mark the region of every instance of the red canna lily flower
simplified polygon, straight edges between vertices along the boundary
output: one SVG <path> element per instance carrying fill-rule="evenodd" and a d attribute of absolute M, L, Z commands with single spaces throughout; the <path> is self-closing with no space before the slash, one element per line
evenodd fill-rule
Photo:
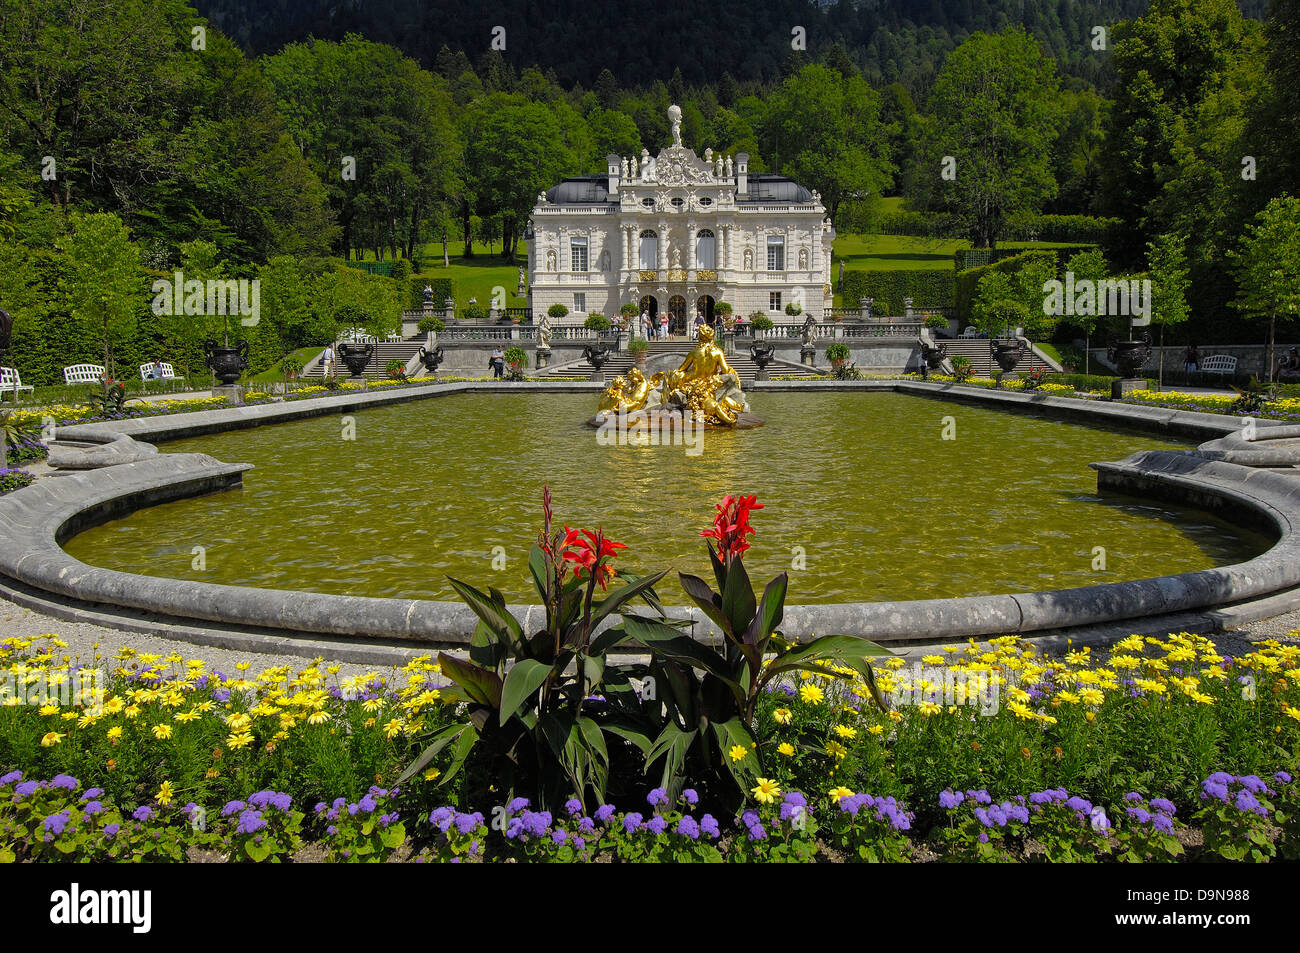
<path fill-rule="evenodd" d="M 562 559 L 575 564 L 580 570 L 584 570 L 589 574 L 594 572 L 596 580 L 603 590 L 616 574 L 614 567 L 608 562 L 616 556 L 618 550 L 626 548 L 626 545 L 604 538 L 602 531 L 576 530 L 566 526 L 561 552 Z"/>
<path fill-rule="evenodd" d="M 762 504 L 757 504 L 755 495 L 751 494 L 747 496 L 728 496 L 715 506 L 716 512 L 713 528 L 700 532 L 700 536 L 717 540 L 717 552 L 720 559 L 743 558 L 743 553 L 750 547 L 746 537 L 756 532 L 749 522 L 749 515 L 751 511 L 763 508 Z"/>

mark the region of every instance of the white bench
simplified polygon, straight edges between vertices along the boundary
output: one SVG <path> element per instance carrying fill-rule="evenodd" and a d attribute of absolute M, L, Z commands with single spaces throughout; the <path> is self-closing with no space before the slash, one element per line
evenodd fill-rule
<path fill-rule="evenodd" d="M 1235 374 L 1238 360 L 1236 357 L 1227 355 L 1210 355 L 1201 360 L 1198 368 L 1201 372 L 1223 374 Z"/>
<path fill-rule="evenodd" d="M 155 380 L 175 380 L 175 375 L 173 367 L 170 363 L 162 362 L 159 366 L 152 363 L 147 363 L 139 366 L 140 375 L 142 381 Z M 161 370 L 161 377 L 155 376 L 155 369 L 160 366 Z"/>
<path fill-rule="evenodd" d="M 15 368 L 9 368 L 0 368 L 0 394 L 10 391 L 17 393 L 24 391 L 32 392 L 35 389 L 30 385 L 23 385 L 19 374 Z"/>
<path fill-rule="evenodd" d="M 101 382 L 105 370 L 103 366 L 90 364 L 78 364 L 62 368 L 65 379 L 65 384 L 69 385 L 78 384 L 97 384 Z"/>
<path fill-rule="evenodd" d="M 978 330 L 972 325 L 965 327 L 958 337 L 965 339 L 973 339 L 979 336 Z"/>

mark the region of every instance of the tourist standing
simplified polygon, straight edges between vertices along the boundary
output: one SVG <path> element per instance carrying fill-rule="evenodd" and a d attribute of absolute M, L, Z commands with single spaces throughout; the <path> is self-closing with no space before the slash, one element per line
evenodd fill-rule
<path fill-rule="evenodd" d="M 1188 346 L 1184 353 L 1184 361 L 1186 373 L 1191 374 L 1197 371 L 1199 364 L 1199 355 L 1197 347 L 1194 343 Z"/>
<path fill-rule="evenodd" d="M 326 346 L 321 358 L 322 377 L 327 378 L 332 377 L 334 372 L 334 348 L 332 342 Z"/>
<path fill-rule="evenodd" d="M 669 317 L 667 311 L 666 313 L 661 314 L 659 319 L 660 333 L 660 337 L 667 340 L 670 336 L 669 329 Z"/>
<path fill-rule="evenodd" d="M 504 352 L 499 344 L 494 347 L 490 357 L 489 364 L 494 373 L 494 378 L 502 378 L 504 369 Z"/>

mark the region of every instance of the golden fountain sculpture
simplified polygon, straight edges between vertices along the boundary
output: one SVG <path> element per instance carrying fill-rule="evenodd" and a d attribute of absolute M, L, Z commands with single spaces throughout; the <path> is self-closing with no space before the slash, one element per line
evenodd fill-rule
<path fill-rule="evenodd" d="M 598 406 L 598 415 L 590 422 L 598 425 L 611 414 L 624 415 L 631 424 L 637 419 L 668 415 L 684 417 L 688 414 L 698 422 L 727 427 L 759 425 L 761 421 L 749 414 L 749 404 L 741 388 L 739 376 L 728 363 L 722 349 L 715 344 L 713 329 L 701 325 L 697 334 L 697 344 L 676 370 L 657 373 L 647 378 L 639 367 L 634 367 L 624 376 L 617 376 L 602 394 Z"/>

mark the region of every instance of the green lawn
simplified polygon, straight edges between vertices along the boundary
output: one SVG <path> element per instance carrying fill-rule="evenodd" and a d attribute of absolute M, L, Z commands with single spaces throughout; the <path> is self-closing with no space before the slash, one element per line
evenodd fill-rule
<path fill-rule="evenodd" d="M 249 378 L 250 384 L 281 383 L 285 380 L 280 364 L 285 358 L 281 358 L 273 367 L 266 371 Z M 307 346 L 294 351 L 285 357 L 297 357 L 305 366 L 324 350 L 324 346 Z"/>

